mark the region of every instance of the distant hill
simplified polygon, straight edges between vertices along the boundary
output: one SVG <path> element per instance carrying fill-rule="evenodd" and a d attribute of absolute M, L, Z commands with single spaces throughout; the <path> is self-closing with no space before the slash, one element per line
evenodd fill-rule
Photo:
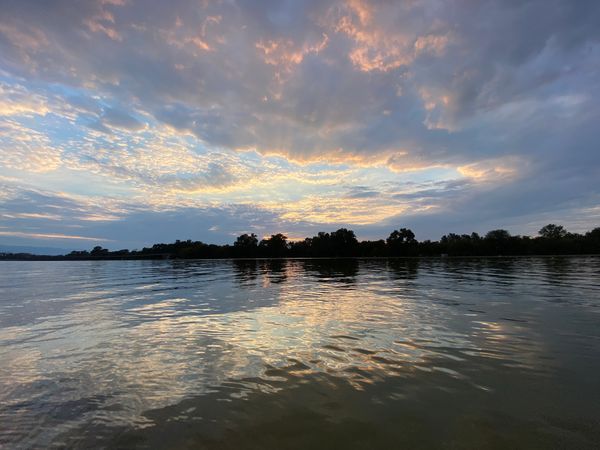
<path fill-rule="evenodd" d="M 24 246 L 4 245 L 0 244 L 0 253 L 27 253 L 39 255 L 62 255 L 70 253 L 72 249 L 57 248 L 51 247 L 42 247 Z"/>

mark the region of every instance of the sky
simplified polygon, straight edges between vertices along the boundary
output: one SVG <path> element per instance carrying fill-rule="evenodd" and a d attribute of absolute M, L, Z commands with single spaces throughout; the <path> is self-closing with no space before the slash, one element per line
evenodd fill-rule
<path fill-rule="evenodd" d="M 600 225 L 600 4 L 597 0 L 340 0 L 219 1 L 201 0 L 0 0 L 0 244 L 82 249 L 100 245 L 109 249 L 134 248 L 181 239 L 230 244 L 241 233 L 255 233 L 260 237 L 283 231 L 291 240 L 347 226 L 361 239 L 385 239 L 394 228 L 411 227 L 419 240 L 438 239 L 441 235 L 504 228 L 512 233 L 534 235 L 545 223 L 562 223 L 569 231 L 582 232 Z"/>

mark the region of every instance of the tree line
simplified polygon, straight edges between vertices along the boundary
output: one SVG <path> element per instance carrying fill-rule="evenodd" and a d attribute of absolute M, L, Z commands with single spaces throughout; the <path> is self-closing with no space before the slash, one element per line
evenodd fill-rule
<path fill-rule="evenodd" d="M 242 234 L 230 245 L 207 244 L 200 241 L 180 240 L 167 244 L 161 243 L 138 250 L 126 250 L 111 251 L 98 246 L 89 251 L 74 251 L 66 255 L 56 257 L 50 256 L 45 257 L 23 254 L 1 254 L 2 259 L 27 259 L 35 256 L 38 259 L 146 259 L 167 258 L 184 259 L 207 258 L 268 258 L 291 257 L 406 257 L 429 256 L 481 256 L 595 254 L 600 254 L 600 226 L 584 234 L 570 233 L 561 225 L 549 224 L 540 229 L 536 237 L 512 235 L 505 229 L 491 230 L 482 237 L 478 233 L 460 234 L 450 233 L 441 237 L 439 241 L 418 241 L 413 231 L 407 228 L 401 228 L 390 233 L 387 239 L 358 241 L 354 232 L 343 227 L 330 233 L 320 232 L 315 236 L 292 242 L 280 232 L 260 241 L 255 233 Z"/>

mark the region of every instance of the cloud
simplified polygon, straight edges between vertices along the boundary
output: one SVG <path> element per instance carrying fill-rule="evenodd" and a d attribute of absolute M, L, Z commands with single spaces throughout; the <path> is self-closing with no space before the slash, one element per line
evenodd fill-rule
<path fill-rule="evenodd" d="M 50 111 L 43 96 L 31 94 L 22 85 L 9 85 L 5 83 L 0 83 L 0 117 L 41 115 L 44 116 Z"/>
<path fill-rule="evenodd" d="M 600 155 L 597 151 L 599 113 L 594 100 L 599 96 L 600 6 L 594 1 L 533 0 L 528 2 L 388 1 L 362 0 L 271 2 L 122 1 L 48 2 L 32 0 L 4 4 L 0 27 L 0 174 L 16 177 L 21 188 L 32 180 L 36 186 L 85 198 L 119 198 L 122 203 L 161 209 L 257 207 L 296 231 L 341 223 L 368 228 L 411 220 L 426 227 L 419 218 L 435 218 L 438 223 L 487 222 L 511 216 L 516 223 L 529 212 L 581 211 L 580 224 L 598 202 Z M 77 221 L 77 226 L 115 226 L 119 220 Z M 87 217 L 112 217 L 114 212 L 86 212 Z M 475 205 L 485 218 L 471 213 Z M 47 214 L 42 210 L 19 212 Z"/>
<path fill-rule="evenodd" d="M 62 149 L 51 146 L 49 140 L 46 135 L 34 129 L 27 127 L 12 119 L 6 119 L 0 122 L 0 146 L 3 150 L 0 153 L 0 165 L 9 169 L 22 170 L 28 172 L 46 172 L 54 170 L 60 166 Z"/>
<path fill-rule="evenodd" d="M 16 237 L 23 238 L 33 239 L 52 240 L 76 240 L 83 241 L 106 242 L 110 240 L 106 239 L 95 237 L 72 235 L 61 234 L 47 233 L 31 233 L 16 231 L 10 231 L 0 230 L 0 236 Z"/>
<path fill-rule="evenodd" d="M 469 161 L 477 152 L 463 149 L 472 139 L 468 132 L 448 144 L 448 151 L 441 154 L 435 148 L 435 129 L 461 130 L 459 122 L 524 95 L 538 97 L 540 88 L 566 79 L 578 68 L 587 67 L 582 55 L 598 37 L 592 18 L 599 15 L 591 2 L 572 7 L 560 1 L 549 9 L 544 2 L 530 2 L 526 7 L 490 2 L 471 8 L 458 2 L 377 2 L 363 1 L 333 2 L 326 5 L 304 2 L 297 19 L 283 6 L 278 10 L 267 4 L 250 12 L 244 4 L 231 3 L 193 8 L 190 2 L 180 0 L 167 9 L 153 1 L 141 8 L 133 4 L 91 4 L 70 12 L 80 17 L 79 26 L 63 28 L 60 3 L 47 21 L 29 13 L 28 22 L 69 52 L 56 55 L 51 46 L 34 52 L 20 62 L 21 71 L 27 71 L 29 61 L 46 64 L 43 76 L 77 86 L 93 86 L 105 95 L 133 100 L 143 112 L 182 130 L 191 131 L 208 144 L 233 148 L 256 148 L 259 152 L 283 154 L 297 160 L 341 153 L 366 159 L 375 153 L 390 152 L 390 144 L 401 145 L 408 155 Z M 84 39 L 78 47 L 68 44 L 77 32 L 88 37 L 90 20 L 114 28 L 123 41 Z M 103 124 L 139 130 L 142 124 L 125 112 L 109 109 Z M 16 5 L 7 12 L 22 18 L 28 11 Z M 201 53 L 191 39 L 195 33 L 202 39 Z M 511 33 L 501 44 L 494 36 L 505 34 L 510 27 Z M 378 133 L 378 140 L 360 138 Z M 107 34 L 100 27 L 94 34 Z M 566 70 L 556 70 L 556 66 L 570 67 Z M 536 20 L 542 9 L 543 20 Z M 368 74 L 364 72 L 395 72 Z"/>
<path fill-rule="evenodd" d="M 105 111 L 102 117 L 102 122 L 111 126 L 126 130 L 134 131 L 138 131 L 144 129 L 144 124 L 126 112 L 115 108 L 110 108 Z"/>

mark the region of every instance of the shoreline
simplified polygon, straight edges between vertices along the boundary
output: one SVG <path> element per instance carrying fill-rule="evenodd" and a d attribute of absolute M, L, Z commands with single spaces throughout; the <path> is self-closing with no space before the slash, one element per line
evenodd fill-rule
<path fill-rule="evenodd" d="M 337 257 L 333 256 L 317 257 L 304 256 L 298 257 L 260 257 L 238 258 L 234 257 L 212 258 L 190 258 L 147 256 L 120 256 L 76 257 L 45 255 L 35 255 L 20 257 L 10 257 L 0 256 L 0 262 L 19 261 L 33 261 L 37 262 L 50 261 L 123 261 L 127 260 L 136 261 L 224 261 L 260 261 L 283 260 L 334 260 L 338 261 L 345 260 L 420 260 L 477 259 L 541 258 L 562 258 L 585 257 L 600 257 L 600 253 L 577 253 L 575 254 L 529 254 L 507 255 L 433 255 L 411 256 L 351 256 Z"/>

